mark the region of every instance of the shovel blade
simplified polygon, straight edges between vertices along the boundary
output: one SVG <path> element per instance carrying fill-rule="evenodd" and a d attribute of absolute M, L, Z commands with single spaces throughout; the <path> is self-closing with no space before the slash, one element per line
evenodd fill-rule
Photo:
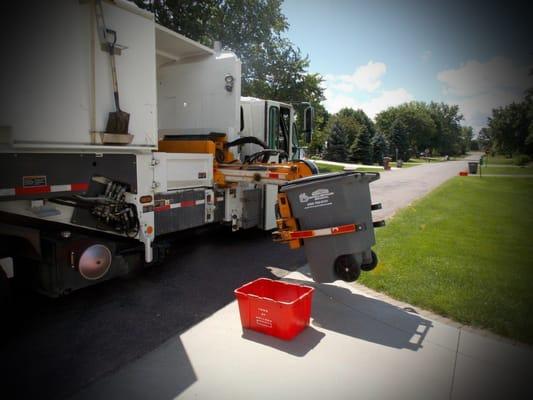
<path fill-rule="evenodd" d="M 111 133 L 123 134 L 127 134 L 128 130 L 130 114 L 126 112 L 122 111 L 118 111 L 114 112 L 109 112 L 108 119 L 106 127 L 106 132 Z"/>

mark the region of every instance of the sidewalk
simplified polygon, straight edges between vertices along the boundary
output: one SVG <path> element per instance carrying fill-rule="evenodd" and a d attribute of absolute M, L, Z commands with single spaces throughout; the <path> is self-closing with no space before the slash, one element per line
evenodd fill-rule
<path fill-rule="evenodd" d="M 311 326 L 292 341 L 286 342 L 251 331 L 242 332 L 237 303 L 233 302 L 188 331 L 171 339 L 156 350 L 87 388 L 77 395 L 74 399 L 115 398 L 142 399 L 349 399 L 420 399 L 531 398 L 533 392 L 531 383 L 533 352 L 530 348 L 510 344 L 419 315 L 412 307 L 398 307 L 344 282 L 328 285 L 311 282 L 304 269 L 286 276 L 284 280 L 306 283 L 315 287 Z"/>

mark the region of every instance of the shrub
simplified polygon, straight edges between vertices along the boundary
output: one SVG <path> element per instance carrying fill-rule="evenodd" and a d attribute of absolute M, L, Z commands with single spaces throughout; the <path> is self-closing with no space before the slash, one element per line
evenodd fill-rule
<path fill-rule="evenodd" d="M 515 161 L 515 165 L 520 166 L 524 166 L 526 165 L 530 162 L 530 158 L 526 155 L 521 155 L 517 156 Z"/>

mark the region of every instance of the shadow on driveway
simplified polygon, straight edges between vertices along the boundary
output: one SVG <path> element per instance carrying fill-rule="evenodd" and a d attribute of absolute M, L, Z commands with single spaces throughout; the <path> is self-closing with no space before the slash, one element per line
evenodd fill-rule
<path fill-rule="evenodd" d="M 316 288 L 313 300 L 312 317 L 312 325 L 321 328 L 362 340 L 394 348 L 416 351 L 422 347 L 427 334 L 433 325 L 432 321 L 423 318 L 414 312 L 410 312 L 381 300 L 354 293 L 347 289 L 339 286 L 292 279 L 284 279 L 291 282 L 312 286 Z"/>

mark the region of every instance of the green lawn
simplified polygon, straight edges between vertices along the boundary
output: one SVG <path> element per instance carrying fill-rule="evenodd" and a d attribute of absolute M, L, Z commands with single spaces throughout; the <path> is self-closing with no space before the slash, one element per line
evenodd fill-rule
<path fill-rule="evenodd" d="M 490 164 L 486 167 L 482 167 L 482 174 L 489 174 L 518 175 L 533 175 L 533 167 L 511 167 L 491 166 Z"/>
<path fill-rule="evenodd" d="M 344 167 L 335 165 L 323 164 L 319 162 L 315 162 L 317 165 L 319 169 L 320 173 L 326 173 L 344 171 Z M 370 168 L 360 167 L 362 168 L 358 168 L 354 171 L 365 172 L 382 172 L 383 168 L 382 167 L 378 168 Z"/>
<path fill-rule="evenodd" d="M 373 168 L 359 167 L 361 168 L 357 168 L 356 171 L 363 172 L 382 172 L 384 171 L 383 167 L 377 168 Z"/>
<path fill-rule="evenodd" d="M 343 166 L 324 164 L 320 163 L 315 161 L 316 165 L 318 166 L 320 174 L 321 173 L 326 173 L 343 171 L 344 167 Z"/>
<path fill-rule="evenodd" d="M 424 162 L 419 161 L 415 161 L 411 160 L 407 162 L 404 162 L 402 168 L 408 168 L 418 166 L 428 162 L 424 161 Z M 394 166 L 396 166 L 396 164 L 394 163 L 391 164 Z"/>
<path fill-rule="evenodd" d="M 428 163 L 428 159 L 431 161 L 429 162 L 442 162 L 444 161 L 443 157 L 428 157 L 430 158 L 410 158 L 408 162 L 411 163 L 415 163 L 419 164 Z"/>
<path fill-rule="evenodd" d="M 501 155 L 492 156 L 488 155 L 490 156 L 484 156 L 485 159 L 488 160 L 488 165 L 501 164 L 510 165 L 514 164 L 518 156 L 514 156 L 513 158 L 508 158 L 507 156 Z"/>
<path fill-rule="evenodd" d="M 377 243 L 375 250 L 380 260 L 378 267 L 373 272 L 363 273 L 359 281 L 363 284 L 402 300 L 425 308 L 463 323 L 489 329 L 499 334 L 533 344 L 533 251 L 531 229 L 533 225 L 533 179 L 527 178 L 506 179 L 502 178 L 470 179 L 455 177 L 412 206 L 398 213 L 386 227 L 377 230 Z"/>

